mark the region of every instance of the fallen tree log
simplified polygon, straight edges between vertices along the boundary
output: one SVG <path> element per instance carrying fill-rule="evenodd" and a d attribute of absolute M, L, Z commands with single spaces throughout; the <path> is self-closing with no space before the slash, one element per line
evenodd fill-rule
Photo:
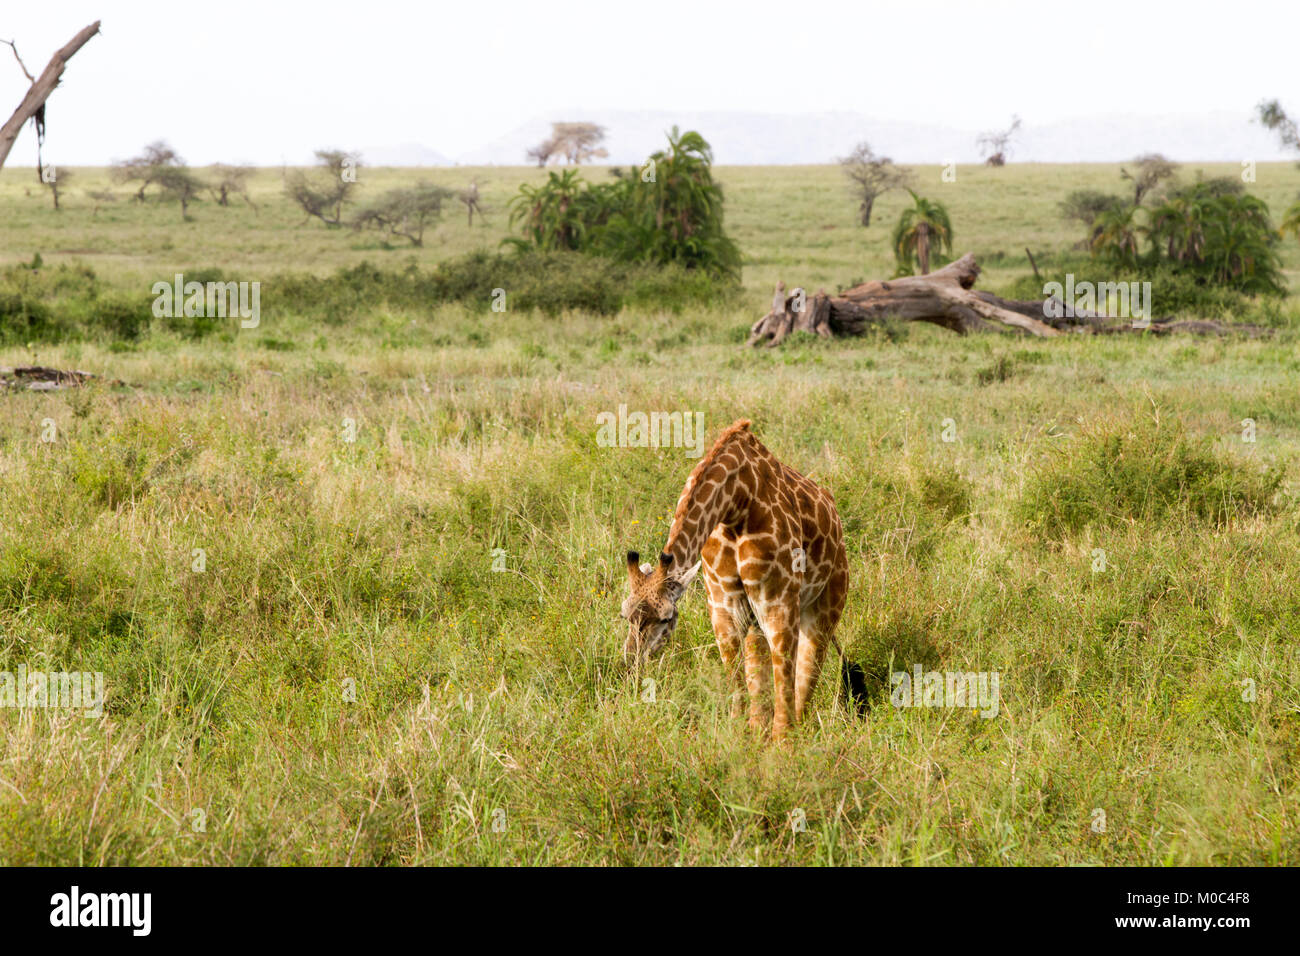
<path fill-rule="evenodd" d="M 1211 321 L 1162 319 L 1139 323 L 1087 310 L 1069 309 L 1056 297 L 1032 300 L 1009 300 L 973 288 L 981 270 L 973 254 L 969 253 L 931 274 L 867 282 L 829 297 L 822 288 L 812 297 L 797 287 L 787 296 L 783 281 L 777 284 L 771 310 L 752 325 L 747 344 L 753 347 L 764 341 L 769 348 L 780 344 L 794 331 L 803 331 L 823 337 L 861 335 L 869 328 L 888 319 L 931 322 L 960 334 L 977 331 L 1006 330 L 1046 337 L 1072 332 L 1098 334 L 1147 331 L 1157 335 L 1182 333 L 1203 334 L 1243 333 L 1254 337 L 1269 331 L 1256 326 L 1226 325 Z"/>
<path fill-rule="evenodd" d="M 104 380 L 94 374 L 79 370 L 64 370 L 40 366 L 21 366 L 17 367 L 0 367 L 0 390 L 24 388 L 28 390 L 39 391 L 59 390 L 65 388 L 80 388 L 93 381 L 105 381 L 112 386 L 125 386 L 129 384 L 119 380 Z"/>

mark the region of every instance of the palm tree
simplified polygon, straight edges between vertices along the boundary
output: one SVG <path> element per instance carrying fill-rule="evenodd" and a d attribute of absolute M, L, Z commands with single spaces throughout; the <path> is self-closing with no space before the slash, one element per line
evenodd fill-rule
<path fill-rule="evenodd" d="M 1091 243 L 1091 248 L 1094 255 L 1099 254 L 1107 255 L 1115 259 L 1120 265 L 1135 265 L 1139 251 L 1139 227 L 1136 221 L 1137 206 L 1129 206 L 1107 211 L 1098 216 L 1096 223 L 1097 229 Z"/>
<path fill-rule="evenodd" d="M 586 232 L 581 203 L 583 182 L 574 169 L 561 172 L 551 172 L 546 183 L 535 187 L 521 185 L 519 194 L 510 203 L 510 222 L 512 226 L 521 221 L 526 240 L 514 238 L 505 240 L 523 249 L 534 248 L 544 251 L 560 249 L 575 250 L 582 246 Z"/>
<path fill-rule="evenodd" d="M 1284 238 L 1288 232 L 1292 234 L 1298 239 L 1300 239 L 1300 200 L 1288 208 L 1284 214 L 1284 217 L 1279 228 L 1279 236 Z"/>
<path fill-rule="evenodd" d="M 922 275 L 929 273 L 931 243 L 936 241 L 946 252 L 951 253 L 953 234 L 948 212 L 943 204 L 925 199 L 909 189 L 915 205 L 904 210 L 893 232 L 892 241 L 900 275 L 911 273 L 914 258 Z"/>
<path fill-rule="evenodd" d="M 1279 274 L 1280 262 L 1271 245 L 1276 241 L 1268 216 L 1266 204 L 1254 196 L 1225 196 L 1216 200 L 1216 217 L 1210 221 L 1207 262 L 1211 269 L 1211 277 L 1214 282 L 1230 286 L 1248 294 L 1283 292 Z"/>
<path fill-rule="evenodd" d="M 623 214 L 612 217 L 601 238 L 613 256 L 624 259 L 648 259 L 664 264 L 671 262 L 723 275 L 738 275 L 742 264 L 739 249 L 723 229 L 723 189 L 713 180 L 711 145 L 696 131 L 681 132 L 674 126 L 668 136 L 668 148 L 655 152 L 639 173 L 634 171 L 622 194 L 629 202 Z"/>
<path fill-rule="evenodd" d="M 1142 230 L 1157 248 L 1164 242 L 1166 254 L 1171 261 L 1199 263 L 1203 261 L 1205 241 L 1205 222 L 1214 201 L 1197 186 L 1169 199 L 1148 212 L 1148 225 Z"/>

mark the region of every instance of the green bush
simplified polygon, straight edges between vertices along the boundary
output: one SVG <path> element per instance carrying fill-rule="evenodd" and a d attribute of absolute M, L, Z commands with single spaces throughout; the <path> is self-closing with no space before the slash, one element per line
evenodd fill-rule
<path fill-rule="evenodd" d="M 1002 383 L 1008 381 L 1016 374 L 1016 361 L 1011 357 L 1004 354 L 996 357 L 990 365 L 976 370 L 976 380 L 978 385 L 985 386 L 995 383 Z"/>
<path fill-rule="evenodd" d="M 620 263 L 609 259 L 570 252 L 529 252 L 513 256 L 493 256 L 481 252 L 439 265 L 433 278 L 442 300 L 463 302 L 485 310 L 490 308 L 497 288 L 505 291 L 507 307 L 512 310 L 538 310 L 551 316 L 567 310 L 579 310 L 601 315 L 614 315 L 626 305 L 679 311 L 688 305 L 721 302 L 737 292 L 734 282 L 677 265 L 661 266 L 645 263 Z"/>
<path fill-rule="evenodd" d="M 678 311 L 689 305 L 725 301 L 738 290 L 734 282 L 675 265 L 664 267 L 646 263 L 625 263 L 565 250 L 533 251 L 512 255 L 477 252 L 440 264 L 428 273 L 411 267 L 399 272 L 385 272 L 365 263 L 323 279 L 310 276 L 284 276 L 264 284 L 264 302 L 274 307 L 304 310 L 338 320 L 367 312 L 379 306 L 419 309 L 456 301 L 487 312 L 501 289 L 504 293 L 506 307 L 511 310 L 537 310 L 552 316 L 571 309 L 602 315 L 614 315 L 626 305 Z"/>
<path fill-rule="evenodd" d="M 1044 265 L 1042 280 L 1027 274 L 1000 290 L 999 294 L 1011 299 L 1030 300 L 1046 298 L 1042 287 L 1051 280 L 1065 286 L 1067 273 L 1073 275 L 1075 288 L 1085 281 L 1095 284 L 1110 283 L 1151 282 L 1152 318 L 1172 317 L 1220 319 L 1251 316 L 1271 300 L 1267 297 L 1255 302 L 1246 294 L 1228 286 L 1208 283 L 1186 272 L 1180 272 L 1167 262 L 1144 267 L 1119 268 L 1085 256 L 1059 256 L 1059 262 L 1054 262 L 1055 257 L 1046 257 L 1053 265 Z"/>
<path fill-rule="evenodd" d="M 1190 438 L 1181 422 L 1152 409 L 1123 419 L 1106 419 L 1085 427 L 1076 439 L 1056 447 L 1030 475 L 1017 508 L 1021 520 L 1050 537 L 1077 532 L 1090 525 L 1111 525 L 1132 521 L 1153 521 L 1169 515 L 1224 525 L 1236 519 L 1272 512 L 1286 470 L 1280 465 L 1263 469 L 1215 452 L 1209 440 Z"/>
<path fill-rule="evenodd" d="M 556 315 L 569 310 L 612 316 L 627 306 L 678 312 L 689 306 L 727 301 L 739 291 L 735 281 L 675 264 L 629 263 L 567 251 L 533 252 L 516 255 L 476 252 L 423 271 L 413 264 L 402 270 L 386 271 L 365 262 L 325 278 L 299 274 L 282 275 L 262 283 L 263 311 L 307 313 L 334 324 L 387 307 L 422 311 L 439 304 L 459 302 L 487 312 L 501 289 L 508 309 Z M 133 296 L 104 288 L 89 269 L 66 266 L 37 269 L 21 264 L 0 271 L 0 345 L 98 340 L 117 346 L 137 341 L 153 327 L 197 340 L 230 327 L 231 318 L 177 315 L 154 320 L 152 295 Z M 186 270 L 185 280 L 205 283 L 227 281 L 220 269 Z"/>
<path fill-rule="evenodd" d="M 86 268 L 63 265 L 53 268 L 45 268 L 38 253 L 30 264 L 15 264 L 0 270 L 0 344 L 55 343 L 77 337 L 77 321 L 67 313 L 83 310 L 99 295 L 99 286 L 93 272 Z"/>
<path fill-rule="evenodd" d="M 150 296 L 135 298 L 106 290 L 90 268 L 62 264 L 54 268 L 40 265 L 39 258 L 30 265 L 20 264 L 0 270 L 0 344 L 54 343 L 83 340 L 129 341 L 137 339 L 147 331 L 152 319 Z"/>
<path fill-rule="evenodd" d="M 919 490 L 921 502 L 928 508 L 951 520 L 962 518 L 973 511 L 973 498 L 970 483 L 950 466 L 938 465 L 922 473 L 919 480 Z"/>
<path fill-rule="evenodd" d="M 0 289 L 0 345 L 23 344 L 32 341 L 58 341 L 63 337 L 54 321 L 50 308 L 42 302 L 19 292 L 7 289 Z"/>
<path fill-rule="evenodd" d="M 151 305 L 148 301 L 136 300 L 120 296 L 113 296 L 97 300 L 94 306 L 92 324 L 105 332 L 113 339 L 130 341 L 137 339 L 148 330 L 152 319 Z"/>

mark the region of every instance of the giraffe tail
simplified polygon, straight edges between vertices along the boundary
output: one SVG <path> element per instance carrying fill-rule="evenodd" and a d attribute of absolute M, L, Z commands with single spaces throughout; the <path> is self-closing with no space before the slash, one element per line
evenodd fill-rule
<path fill-rule="evenodd" d="M 867 708 L 867 682 L 865 670 L 858 664 L 849 659 L 836 639 L 832 636 L 832 642 L 841 657 L 841 678 L 838 699 L 853 709 L 856 714 L 861 715 L 865 713 Z"/>

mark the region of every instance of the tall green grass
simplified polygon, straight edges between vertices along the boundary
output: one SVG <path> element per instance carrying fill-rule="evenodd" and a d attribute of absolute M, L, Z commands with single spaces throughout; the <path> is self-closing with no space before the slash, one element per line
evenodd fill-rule
<path fill-rule="evenodd" d="M 793 341 L 779 350 L 747 350 L 740 343 L 776 276 L 809 284 L 878 274 L 876 239 L 853 228 L 837 170 L 727 170 L 728 217 L 749 257 L 742 301 L 685 302 L 680 313 L 625 300 L 617 312 L 486 310 L 476 303 L 337 297 L 341 321 L 307 289 L 249 330 L 232 322 L 201 337 L 153 324 L 135 340 L 104 333 L 6 344 L 0 363 L 83 368 L 104 376 L 86 389 L 0 395 L 0 670 L 39 666 L 104 673 L 106 716 L 0 709 L 0 862 L 11 864 L 1086 864 L 1295 864 L 1300 732 L 1297 471 L 1300 413 L 1294 331 L 1255 341 L 1068 337 L 1032 343 L 899 325 L 851 342 Z M 692 460 L 679 449 L 601 448 L 595 416 L 618 408 L 702 411 L 709 435 L 745 416 L 775 455 L 832 490 L 844 525 L 852 585 L 838 639 L 872 679 L 863 716 L 835 703 L 834 661 L 790 747 L 770 747 L 733 720 L 701 590 L 688 592 L 672 647 L 641 675 L 622 668 L 623 552 L 660 546 Z M 124 207 L 57 224 L 0 179 L 0 216 L 11 250 L 32 235 L 61 250 L 112 243 L 121 253 L 48 254 L 41 283 L 83 257 L 109 294 L 137 297 L 143 279 L 205 263 L 239 280 L 309 271 L 324 282 L 367 259 L 384 285 L 406 267 L 348 235 L 304 228 L 269 205 L 241 243 L 216 229 L 218 210 L 198 208 L 192 232 L 159 207 Z M 1009 250 L 990 270 L 991 287 L 1025 271 L 1018 248 L 1054 238 L 1062 170 L 962 170 L 947 203 L 979 250 Z M 891 707 L 889 673 L 914 667 L 1000 673 L 1002 699 L 992 721 L 949 709 Z M 468 250 L 449 222 L 416 261 L 422 277 Z M 1244 418 L 1256 422 L 1256 442 L 1242 442 Z M 502 192 L 524 170 L 496 172 Z M 1086 180 L 1115 171 L 1070 168 Z"/>

